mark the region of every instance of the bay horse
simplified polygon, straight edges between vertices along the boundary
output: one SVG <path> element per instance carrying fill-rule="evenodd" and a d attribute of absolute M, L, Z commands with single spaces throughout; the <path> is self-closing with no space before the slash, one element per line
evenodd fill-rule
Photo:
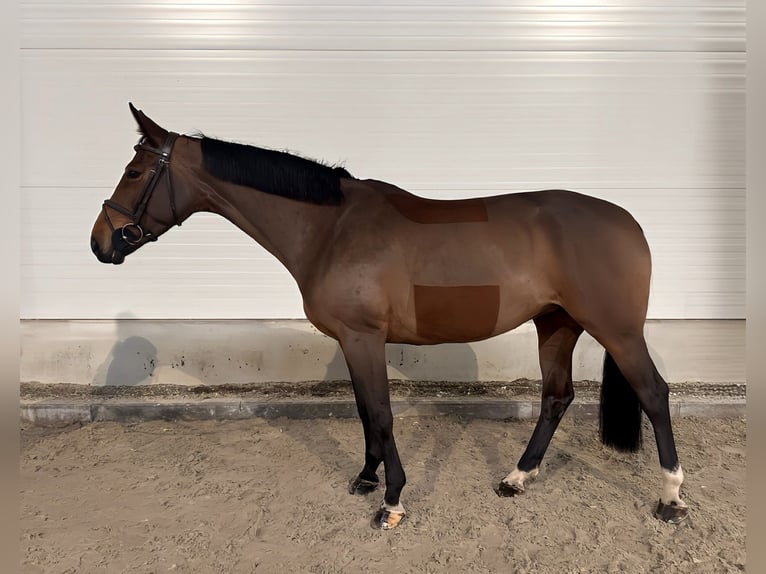
<path fill-rule="evenodd" d="M 279 151 L 167 131 L 130 104 L 141 138 L 111 198 L 104 202 L 91 233 L 91 249 L 101 263 L 121 264 L 125 257 L 197 212 L 214 212 L 229 220 L 275 256 L 291 274 L 300 289 L 306 316 L 320 331 L 338 341 L 347 363 L 366 444 L 363 469 L 349 484 L 350 494 L 367 494 L 379 487 L 378 466 L 385 464 L 384 500 L 371 521 L 376 528 L 394 529 L 406 515 L 400 497 L 406 479 L 395 442 L 385 359 L 385 343 L 431 344 L 479 341 L 503 333 L 532 319 L 538 332 L 542 393 L 540 415 L 528 445 L 512 471 L 499 484 L 495 492 L 503 496 L 519 495 L 536 475 L 553 434 L 573 397 L 571 354 L 583 329 L 605 348 L 599 424 L 602 442 L 621 451 L 635 451 L 640 447 L 642 409 L 653 426 L 663 481 L 655 517 L 674 524 L 685 518 L 689 509 L 679 496 L 683 477 L 671 426 L 667 386 L 650 357 L 643 333 L 648 303 L 651 264 L 649 248 L 641 227 L 627 211 L 609 202 L 570 191 L 551 190 L 456 200 L 424 199 L 383 181 L 355 179 L 347 170 Z"/>

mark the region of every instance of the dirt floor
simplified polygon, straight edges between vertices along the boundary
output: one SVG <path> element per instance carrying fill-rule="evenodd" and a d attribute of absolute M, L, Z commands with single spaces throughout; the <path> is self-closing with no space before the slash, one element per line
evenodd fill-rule
<path fill-rule="evenodd" d="M 146 573 L 185 572 L 201 573 L 464 572 L 573 573 L 588 572 L 741 572 L 745 565 L 745 419 L 678 419 L 674 426 L 687 479 L 681 493 L 692 509 L 689 519 L 675 527 L 652 518 L 660 487 L 656 450 L 650 433 L 639 454 L 619 454 L 603 448 L 597 440 L 597 421 L 565 417 L 543 463 L 541 474 L 520 498 L 499 498 L 492 489 L 513 466 L 532 432 L 534 421 L 501 422 L 440 417 L 396 420 L 399 449 L 409 479 L 402 498 L 409 517 L 395 532 L 373 531 L 368 524 L 383 495 L 379 492 L 362 498 L 346 494 L 347 482 L 361 467 L 363 444 L 361 426 L 356 420 L 263 420 L 200 422 L 97 423 L 64 429 L 22 428 L 21 482 L 22 571 L 28 573 Z"/>

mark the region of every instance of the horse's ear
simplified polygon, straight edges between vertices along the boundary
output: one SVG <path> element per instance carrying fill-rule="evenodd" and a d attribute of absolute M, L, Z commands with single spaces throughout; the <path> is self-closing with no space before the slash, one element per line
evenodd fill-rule
<path fill-rule="evenodd" d="M 158 146 L 164 142 L 168 132 L 157 124 L 131 103 L 129 103 L 129 107 L 138 125 L 139 132 L 149 140 L 153 142 Z"/>

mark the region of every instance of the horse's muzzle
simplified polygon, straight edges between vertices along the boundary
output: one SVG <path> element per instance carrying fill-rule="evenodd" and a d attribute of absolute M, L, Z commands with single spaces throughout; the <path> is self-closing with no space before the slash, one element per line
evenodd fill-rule
<path fill-rule="evenodd" d="M 98 242 L 95 238 L 91 238 L 91 248 L 94 254 L 100 262 L 104 263 L 117 265 L 123 263 L 126 255 L 114 249 L 109 253 L 103 252 Z"/>

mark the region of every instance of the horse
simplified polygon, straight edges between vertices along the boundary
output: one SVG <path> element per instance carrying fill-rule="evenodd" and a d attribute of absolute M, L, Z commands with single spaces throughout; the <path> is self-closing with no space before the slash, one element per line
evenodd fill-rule
<path fill-rule="evenodd" d="M 229 220 L 276 257 L 292 275 L 301 293 L 306 317 L 319 331 L 337 340 L 347 363 L 365 442 L 364 465 L 347 487 L 351 494 L 367 495 L 379 488 L 378 468 L 382 462 L 386 473 L 383 501 L 371 520 L 374 528 L 395 529 L 407 515 L 400 498 L 406 479 L 395 441 L 385 358 L 386 343 L 422 345 L 477 342 L 513 329 L 531 319 L 536 327 L 542 382 L 540 415 L 524 452 L 496 489 L 498 496 L 519 496 L 538 473 L 544 454 L 573 397 L 572 354 L 579 336 L 586 330 L 605 350 L 600 399 L 599 432 L 602 443 L 620 451 L 637 451 L 641 445 L 642 411 L 653 425 L 663 484 L 654 517 L 675 524 L 687 517 L 688 507 L 679 494 L 684 477 L 672 433 L 668 386 L 651 360 L 643 333 L 648 303 L 651 268 L 650 250 L 641 227 L 625 209 L 606 201 L 567 190 L 547 190 L 454 200 L 425 199 L 386 182 L 353 177 L 345 168 L 329 165 L 289 153 L 206 137 L 202 134 L 182 135 L 162 128 L 130 103 L 141 137 L 111 198 L 104 201 L 91 233 L 91 249 L 100 262 L 115 264 L 197 212 L 212 212 Z"/>

